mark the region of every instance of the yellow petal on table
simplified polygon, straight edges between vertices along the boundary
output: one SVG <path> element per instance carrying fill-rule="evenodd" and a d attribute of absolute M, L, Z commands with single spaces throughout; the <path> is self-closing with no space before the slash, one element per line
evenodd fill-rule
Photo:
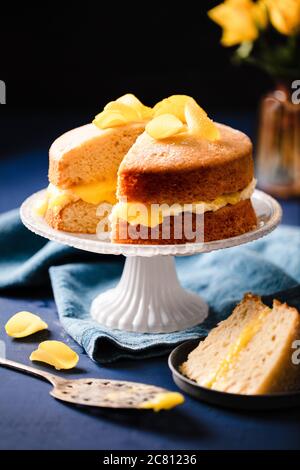
<path fill-rule="evenodd" d="M 185 120 L 185 115 L 184 111 L 186 103 L 189 101 L 195 101 L 192 97 L 185 95 L 173 95 L 164 99 L 156 104 L 153 109 L 154 117 L 159 116 L 163 114 L 172 114 L 182 121 L 184 124 Z"/>
<path fill-rule="evenodd" d="M 126 124 L 128 122 L 126 118 L 124 117 L 122 113 L 115 111 L 110 110 L 109 112 L 108 110 L 100 113 L 96 116 L 93 122 L 93 124 L 102 129 L 111 128 L 109 127 L 114 127 Z"/>
<path fill-rule="evenodd" d="M 190 133 L 202 138 L 213 141 L 220 138 L 220 133 L 218 129 L 212 120 L 208 117 L 206 112 L 195 102 L 189 101 L 185 107 L 185 113 L 188 129 Z"/>
<path fill-rule="evenodd" d="M 153 109 L 150 107 L 144 105 L 135 95 L 129 93 L 122 96 L 115 101 L 119 102 L 124 104 L 128 106 L 137 111 L 138 115 L 139 115 L 140 119 L 144 120 L 145 119 L 150 119 L 153 115 Z"/>
<path fill-rule="evenodd" d="M 147 124 L 145 129 L 148 134 L 152 137 L 157 140 L 166 138 L 175 135 L 179 133 L 185 129 L 185 127 L 181 121 L 176 117 L 172 114 L 163 114 L 156 117 Z"/>
<path fill-rule="evenodd" d="M 79 361 L 79 357 L 76 352 L 72 350 L 69 346 L 62 342 L 52 340 L 54 341 L 45 341 L 39 344 L 38 349 L 32 352 L 30 356 L 30 361 L 38 361 L 46 363 L 53 366 L 58 370 L 63 369 L 70 369 L 75 367 Z"/>
<path fill-rule="evenodd" d="M 16 338 L 21 338 L 26 337 L 33 334 L 37 332 L 48 328 L 48 326 L 39 316 L 27 311 L 21 311 L 12 316 L 8 321 L 5 326 L 6 333 L 10 336 Z"/>
<path fill-rule="evenodd" d="M 152 399 L 145 402 L 140 405 L 139 408 L 144 409 L 152 409 L 155 411 L 159 411 L 163 409 L 167 410 L 179 405 L 183 403 L 184 399 L 183 395 L 177 392 L 163 392 L 158 394 Z"/>

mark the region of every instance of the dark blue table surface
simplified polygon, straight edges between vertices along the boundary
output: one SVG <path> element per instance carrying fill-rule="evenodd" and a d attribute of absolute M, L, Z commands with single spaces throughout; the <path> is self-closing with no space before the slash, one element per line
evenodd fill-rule
<path fill-rule="evenodd" d="M 199 402 L 187 396 L 185 404 L 179 408 L 168 412 L 148 413 L 111 412 L 79 409 L 62 403 L 49 396 L 50 385 L 35 378 L 0 367 L 0 449 L 7 449 L 159 449 L 300 449 L 300 409 L 263 412 L 239 412 L 210 406 Z M 16 155 L 11 155 L 0 161 L 0 212 L 19 206 L 24 198 L 47 184 L 47 147 L 35 148 L 33 143 L 32 151 Z M 41 333 L 23 340 L 13 340 L 7 337 L 3 328 L 8 318 L 17 311 L 28 310 L 40 314 L 50 326 L 51 338 L 64 340 L 66 334 L 60 326 L 54 301 L 50 296 L 38 291 L 29 291 L 21 297 L 12 294 L 0 296 L 0 340 L 5 342 L 7 357 L 29 365 L 29 354 L 45 336 Z M 139 381 L 156 384 L 176 391 L 169 371 L 166 357 L 139 361 L 121 361 L 105 367 L 94 363 L 81 351 L 79 369 L 67 374 L 75 378 L 88 376 Z M 284 223 L 300 225 L 300 206 L 298 201 L 283 202 L 284 214 Z"/>

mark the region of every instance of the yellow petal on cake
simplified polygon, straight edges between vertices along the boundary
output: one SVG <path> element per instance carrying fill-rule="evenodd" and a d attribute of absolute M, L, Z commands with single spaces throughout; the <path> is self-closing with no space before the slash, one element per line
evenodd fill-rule
<path fill-rule="evenodd" d="M 156 117 L 147 124 L 145 129 L 148 134 L 152 137 L 157 140 L 166 138 L 177 134 L 184 130 L 185 127 L 181 121 L 177 117 L 172 114 L 163 114 Z"/>
<path fill-rule="evenodd" d="M 38 361 L 46 363 L 54 367 L 58 370 L 65 369 L 70 369 L 75 367 L 79 361 L 79 357 L 77 353 L 64 343 L 59 341 L 51 340 L 53 341 L 45 341 L 39 344 L 38 349 L 37 349 L 31 353 L 30 358 L 31 361 Z"/>
<path fill-rule="evenodd" d="M 123 103 L 135 109 L 137 109 L 141 106 L 143 106 L 143 105 L 139 99 L 133 94 L 129 93 L 123 95 L 114 101 Z"/>
<path fill-rule="evenodd" d="M 144 105 L 135 95 L 129 93 L 122 96 L 115 101 L 119 102 L 124 104 L 136 110 L 142 120 L 145 119 L 150 119 L 153 115 L 153 109 L 149 107 Z"/>
<path fill-rule="evenodd" d="M 26 337 L 35 333 L 39 331 L 44 330 L 48 328 L 48 326 L 39 316 L 27 311 L 21 311 L 12 316 L 8 321 L 5 326 L 6 333 L 10 336 L 16 338 L 21 338 Z"/>
<path fill-rule="evenodd" d="M 185 107 L 185 115 L 188 128 L 190 133 L 202 138 L 213 141 L 220 138 L 220 133 L 218 129 L 211 119 L 208 117 L 206 112 L 194 101 L 188 101 Z"/>
<path fill-rule="evenodd" d="M 123 114 L 119 112 L 110 110 L 111 111 L 104 111 L 98 114 L 93 121 L 93 124 L 97 126 L 98 128 L 103 129 L 114 127 L 126 124 L 127 121 Z"/>
<path fill-rule="evenodd" d="M 190 101 L 195 101 L 192 97 L 185 95 L 173 95 L 157 103 L 153 108 L 154 116 L 155 117 L 159 116 L 163 114 L 172 114 L 182 121 L 184 124 L 185 120 L 185 107 L 186 103 Z"/>
<path fill-rule="evenodd" d="M 134 108 L 124 103 L 116 101 L 111 101 L 113 102 L 109 102 L 104 108 L 104 111 L 120 113 L 124 118 L 126 122 L 130 122 L 139 121 L 140 119 L 138 111 Z"/>

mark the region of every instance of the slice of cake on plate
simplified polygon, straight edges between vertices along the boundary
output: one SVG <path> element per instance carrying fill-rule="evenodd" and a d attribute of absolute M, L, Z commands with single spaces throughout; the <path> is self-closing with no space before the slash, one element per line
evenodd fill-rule
<path fill-rule="evenodd" d="M 294 308 L 274 300 L 272 309 L 264 305 L 259 297 L 247 293 L 242 301 L 234 310 L 230 317 L 220 323 L 209 334 L 205 340 L 200 342 L 197 348 L 190 353 L 186 362 L 182 364 L 181 369 L 182 373 L 202 386 L 215 390 L 233 393 L 246 394 L 262 394 L 300 389 L 300 367 L 293 359 L 293 355 L 295 346 L 294 341 L 300 339 L 300 313 Z"/>
<path fill-rule="evenodd" d="M 215 124 L 190 96 L 176 95 L 161 102 L 154 107 L 154 119 L 147 124 L 145 132 L 139 136 L 122 161 L 118 173 L 118 181 L 117 194 L 119 202 L 114 206 L 111 217 L 112 225 L 112 241 L 122 243 L 167 244 L 217 240 L 240 235 L 256 227 L 257 220 L 250 198 L 255 188 L 255 184 L 251 142 L 245 134 L 222 124 Z M 198 226 L 203 231 L 201 240 L 197 231 Z M 185 218 L 191 227 L 184 226 Z M 184 229 L 175 231 L 181 224 Z"/>

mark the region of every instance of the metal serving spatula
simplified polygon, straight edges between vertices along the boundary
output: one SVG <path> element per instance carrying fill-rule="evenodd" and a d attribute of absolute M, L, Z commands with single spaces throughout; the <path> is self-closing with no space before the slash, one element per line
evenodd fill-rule
<path fill-rule="evenodd" d="M 79 405 L 110 408 L 143 409 L 148 408 L 157 410 L 162 409 L 169 409 L 185 401 L 181 393 L 171 392 L 163 388 L 134 382 L 100 379 L 91 378 L 79 379 L 65 379 L 53 374 L 0 357 L 0 366 L 16 369 L 23 372 L 43 378 L 50 382 L 54 386 L 49 394 L 60 400 Z"/>

